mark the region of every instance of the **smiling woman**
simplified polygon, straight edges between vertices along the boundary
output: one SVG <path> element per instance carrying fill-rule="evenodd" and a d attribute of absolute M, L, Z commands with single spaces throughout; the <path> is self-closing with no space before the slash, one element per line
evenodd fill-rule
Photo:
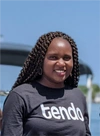
<path fill-rule="evenodd" d="M 42 35 L 37 41 L 34 47 L 30 51 L 26 51 L 26 48 L 22 49 L 18 49 L 13 50 L 18 53 L 18 57 L 23 54 L 19 51 L 21 51 L 29 53 L 27 57 L 25 58 L 23 66 L 16 81 L 13 86 L 9 94 L 4 103 L 3 112 L 2 125 L 1 136 L 28 136 L 32 135 L 39 136 L 45 135 L 54 136 L 64 136 L 68 135 L 73 136 L 91 136 L 89 128 L 89 118 L 87 108 L 86 99 L 82 92 L 78 89 L 78 84 L 80 72 L 79 66 L 78 51 L 77 46 L 73 39 L 65 33 L 59 32 L 49 32 L 49 33 Z M 18 60 L 17 65 L 21 65 L 21 58 L 15 60 Z M 14 65 L 13 61 L 10 62 Z M 8 55 L 11 56 L 11 53 Z M 4 64 L 3 62 L 2 60 L 2 64 Z M 3 49 L 2 52 L 3 54 Z"/>

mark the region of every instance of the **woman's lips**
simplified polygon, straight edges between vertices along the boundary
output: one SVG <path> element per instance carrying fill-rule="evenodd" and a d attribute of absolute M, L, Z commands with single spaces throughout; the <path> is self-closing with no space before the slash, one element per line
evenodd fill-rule
<path fill-rule="evenodd" d="M 55 70 L 55 71 L 58 75 L 63 76 L 67 73 L 66 72 L 65 70 Z"/>

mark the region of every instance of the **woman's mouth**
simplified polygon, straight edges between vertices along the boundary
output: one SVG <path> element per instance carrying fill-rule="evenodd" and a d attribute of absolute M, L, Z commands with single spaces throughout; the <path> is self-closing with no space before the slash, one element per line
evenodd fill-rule
<path fill-rule="evenodd" d="M 66 70 L 55 70 L 55 71 L 58 75 L 63 76 L 66 74 Z"/>

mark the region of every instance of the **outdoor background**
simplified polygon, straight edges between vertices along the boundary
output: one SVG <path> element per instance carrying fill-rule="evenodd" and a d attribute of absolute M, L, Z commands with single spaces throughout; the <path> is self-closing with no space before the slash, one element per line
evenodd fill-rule
<path fill-rule="evenodd" d="M 83 0 L 78 1 L 74 0 L 68 1 L 67 0 L 57 1 L 51 0 L 53 1 L 45 0 L 46 1 L 40 0 L 42 1 L 29 0 L 23 1 L 25 0 L 12 0 L 14 1 L 6 0 L 0 0 L 0 41 L 3 42 L 12 43 L 23 44 L 23 46 L 28 45 L 34 47 L 35 44 L 38 38 L 43 34 L 52 31 L 60 31 L 64 32 L 70 36 L 74 39 L 77 45 L 79 53 L 79 58 L 90 67 L 93 73 L 93 79 L 92 83 L 96 85 L 97 85 L 99 92 L 100 90 L 100 1 L 98 0 L 87 0 L 89 1 Z M 0 88 L 2 90 L 10 90 L 12 85 L 17 77 L 19 72 L 21 68 L 18 67 L 0 66 L 1 81 Z M 99 116 L 100 110 L 100 104 L 96 105 L 92 112 L 94 112 L 93 118 L 93 122 L 95 122 L 95 125 L 91 127 L 92 132 L 94 136 L 100 136 L 100 130 L 99 132 L 100 124 L 100 116 Z M 81 76 L 80 80 L 79 85 L 86 85 L 86 75 L 82 76 Z M 95 117 L 99 117 L 96 120 Z M 99 121 L 97 124 L 97 120 Z"/>

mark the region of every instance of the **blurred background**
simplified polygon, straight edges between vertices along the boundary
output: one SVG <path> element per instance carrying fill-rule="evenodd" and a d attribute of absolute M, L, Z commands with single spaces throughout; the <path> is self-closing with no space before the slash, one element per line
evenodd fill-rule
<path fill-rule="evenodd" d="M 0 0 L 0 11 L 1 9 L 0 16 L 0 50 L 10 48 L 10 49 L 14 48 L 14 50 L 25 50 L 29 51 L 35 44 L 38 38 L 43 34 L 52 31 L 61 31 L 66 33 L 74 39 L 76 43 L 78 48 L 80 61 L 85 67 L 86 64 L 93 73 L 88 76 L 87 74 L 83 74 L 80 76 L 79 87 L 83 92 L 87 99 L 88 108 L 90 117 L 90 127 L 92 136 L 100 136 L 100 79 L 100 0 L 94 1 L 67 1 L 42 1 L 44 0 L 38 1 L 23 1 L 25 0 L 18 1 Z M 3 103 L 5 99 L 16 79 L 21 69 L 21 65 L 13 66 L 15 65 L 9 65 L 1 64 L 0 67 L 0 108 L 3 109 Z M 11 59 L 16 62 L 21 60 L 16 60 L 13 56 L 13 52 L 10 53 L 12 54 Z M 18 53 L 17 56 L 21 56 Z M 2 54 L 1 56 L 1 62 L 2 60 Z M 4 51 L 7 53 L 7 50 Z"/>

